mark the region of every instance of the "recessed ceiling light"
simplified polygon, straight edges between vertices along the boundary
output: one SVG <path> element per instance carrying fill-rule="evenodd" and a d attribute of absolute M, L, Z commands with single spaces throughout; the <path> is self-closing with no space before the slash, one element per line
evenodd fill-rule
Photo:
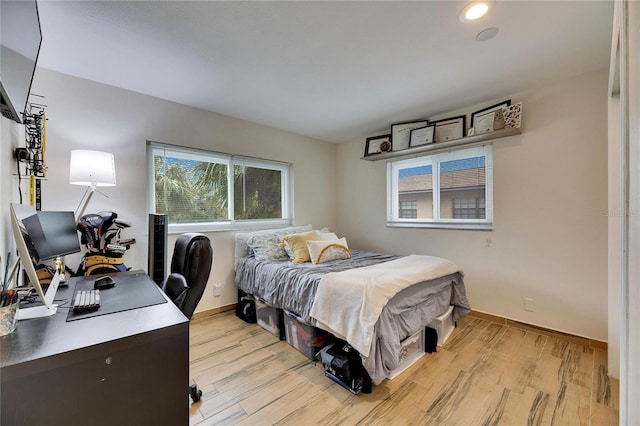
<path fill-rule="evenodd" d="M 477 34 L 476 39 L 477 41 L 481 42 L 489 40 L 494 37 L 498 34 L 499 30 L 497 27 L 492 27 L 484 30 Z"/>
<path fill-rule="evenodd" d="M 485 15 L 488 11 L 490 7 L 488 1 L 476 1 L 467 5 L 459 14 L 459 18 L 461 22 L 466 23 L 471 22 Z"/>

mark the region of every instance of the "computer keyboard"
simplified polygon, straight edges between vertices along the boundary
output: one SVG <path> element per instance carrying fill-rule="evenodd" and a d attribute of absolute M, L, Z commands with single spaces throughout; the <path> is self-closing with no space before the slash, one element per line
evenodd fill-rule
<path fill-rule="evenodd" d="M 74 312 L 81 312 L 95 310 L 100 307 L 100 290 L 81 290 L 76 292 L 72 308 Z"/>

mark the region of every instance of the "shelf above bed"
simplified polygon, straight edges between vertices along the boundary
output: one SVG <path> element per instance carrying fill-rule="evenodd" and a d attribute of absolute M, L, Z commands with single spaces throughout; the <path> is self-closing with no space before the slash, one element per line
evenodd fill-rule
<path fill-rule="evenodd" d="M 361 157 L 362 160 L 375 161 L 398 157 L 434 152 L 450 149 L 462 146 L 468 146 L 485 143 L 485 142 L 516 135 L 521 134 L 521 128 L 508 128 L 478 135 L 469 136 L 450 141 L 418 146 L 405 149 L 400 151 L 396 151 L 374 154 L 369 156 Z"/>

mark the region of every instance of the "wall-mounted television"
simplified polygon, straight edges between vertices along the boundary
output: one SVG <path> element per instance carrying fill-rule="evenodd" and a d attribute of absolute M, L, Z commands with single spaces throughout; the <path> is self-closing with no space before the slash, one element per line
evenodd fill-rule
<path fill-rule="evenodd" d="M 42 39 L 38 9 L 36 0 L 22 0 L 18 1 L 2 0 L 0 6 L 0 113 L 5 117 L 19 123 L 23 122 L 23 114 L 26 108 Z"/>

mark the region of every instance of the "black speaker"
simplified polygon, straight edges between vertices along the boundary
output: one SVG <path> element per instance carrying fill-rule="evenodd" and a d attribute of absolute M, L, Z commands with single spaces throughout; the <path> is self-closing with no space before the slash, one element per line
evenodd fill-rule
<path fill-rule="evenodd" d="M 159 286 L 167 275 L 166 270 L 166 258 L 168 239 L 168 217 L 164 214 L 149 214 L 149 227 L 148 234 L 149 238 L 148 249 L 148 274 Z"/>

